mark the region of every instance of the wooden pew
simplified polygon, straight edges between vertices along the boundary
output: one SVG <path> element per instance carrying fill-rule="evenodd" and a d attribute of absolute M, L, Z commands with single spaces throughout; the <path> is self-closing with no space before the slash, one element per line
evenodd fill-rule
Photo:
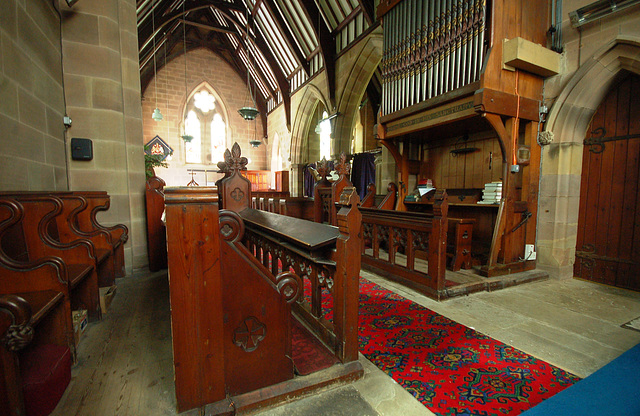
<path fill-rule="evenodd" d="M 331 225 L 337 225 L 337 208 L 336 204 L 344 188 L 353 186 L 348 178 L 350 171 L 350 166 L 346 161 L 346 156 L 342 152 L 339 162 L 335 165 L 335 169 L 339 176 L 338 180 L 332 183 L 326 178 L 329 173 L 328 163 L 325 159 L 319 162 L 316 170 L 322 179 L 316 183 L 314 187 L 314 222 L 327 223 Z"/>
<path fill-rule="evenodd" d="M 161 178 L 154 176 L 146 181 L 146 189 L 145 193 L 147 228 L 147 242 L 149 270 L 153 272 L 167 268 L 166 227 L 162 218 L 165 209 L 164 198 L 164 187 L 166 184 Z"/>
<path fill-rule="evenodd" d="M 111 235 L 112 249 L 114 256 L 114 265 L 115 277 L 125 277 L 126 273 L 125 264 L 124 245 L 128 240 L 128 228 L 123 224 L 118 224 L 111 226 L 103 226 L 97 219 L 97 215 L 103 211 L 107 211 L 110 207 L 110 197 L 106 191 L 73 191 L 74 194 L 84 197 L 87 201 L 87 208 L 77 214 L 77 222 L 79 229 L 86 232 L 90 232 L 96 230 L 103 230 L 107 232 Z"/>
<path fill-rule="evenodd" d="M 219 189 L 225 209 L 218 210 L 218 190 L 214 188 L 169 188 L 165 190 L 176 392 L 179 412 L 199 407 L 207 414 L 242 413 L 308 393 L 312 389 L 361 377 L 364 371 L 358 360 L 357 320 L 358 316 L 359 237 L 360 217 L 357 207 L 358 199 L 353 188 L 344 193 L 337 215 L 338 228 L 249 208 L 251 199 L 250 185 L 239 173 L 242 166 L 238 144 L 228 165 L 234 166 L 231 174 L 221 182 Z M 313 377 L 295 377 L 291 355 L 291 319 L 300 319 L 326 343 L 341 363 Z M 333 320 L 327 320 L 321 307 L 323 293 L 333 299 Z M 310 284 L 311 300 L 307 303 L 302 300 L 305 279 Z"/>
<path fill-rule="evenodd" d="M 76 208 L 72 210 L 72 216 L 66 216 L 69 224 L 61 224 L 62 227 L 73 227 L 73 233 L 88 234 L 84 236 L 92 239 L 97 235 L 95 242 L 100 250 L 106 250 L 110 252 L 112 257 L 110 259 L 112 271 L 103 273 L 101 286 L 112 286 L 116 277 L 124 277 L 126 273 L 124 255 L 124 245 L 128 239 L 128 228 L 122 224 L 109 227 L 104 226 L 98 222 L 96 217 L 99 212 L 108 210 L 110 205 L 110 196 L 104 191 L 5 191 L 0 192 L 0 196 L 14 197 L 21 196 L 53 196 L 64 199 L 81 198 L 85 202 L 71 202 Z M 108 243 L 104 244 L 105 239 Z"/>
<path fill-rule="evenodd" d="M 0 413 L 13 416 L 23 416 L 25 412 L 25 398 L 23 394 L 24 383 L 21 374 L 26 374 L 29 380 L 33 374 L 31 361 L 41 359 L 44 364 L 58 363 L 60 365 L 53 374 L 66 374 L 70 379 L 70 363 L 75 355 L 69 286 L 67 276 L 67 266 L 57 257 L 45 257 L 32 261 L 16 261 L 5 253 L 4 247 L 16 243 L 11 227 L 22 220 L 23 211 L 16 201 L 5 198 L 0 200 L 0 337 L 3 341 L 0 346 Z M 55 392 L 49 391 L 43 402 L 37 389 L 26 386 L 27 406 L 55 405 L 66 387 L 57 380 L 54 387 Z"/>
<path fill-rule="evenodd" d="M 92 244 L 96 261 L 95 264 L 98 277 L 98 287 L 110 287 L 115 284 L 116 270 L 114 247 L 111 233 L 102 228 L 95 228 L 89 231 L 84 231 L 79 228 L 78 217 L 79 212 L 88 212 L 88 200 L 83 196 L 76 194 L 71 195 L 64 193 L 55 196 L 62 204 L 62 209 L 60 213 L 54 217 L 55 226 L 50 227 L 48 231 L 55 240 L 60 242 L 69 244 L 77 240 L 88 240 Z"/>
<path fill-rule="evenodd" d="M 369 208 L 377 207 L 375 201 L 376 197 L 376 187 L 374 183 L 370 183 L 367 187 L 367 193 L 366 193 L 364 198 L 361 200 L 360 207 Z"/>
<path fill-rule="evenodd" d="M 15 218 L 19 218 L 9 223 L 5 231 L 2 249 L 7 258 L 11 258 L 16 261 L 28 262 L 53 256 L 61 259 L 64 263 L 66 272 L 64 277 L 71 293 L 71 302 L 73 309 L 87 309 L 90 320 L 97 320 L 101 318 L 98 285 L 98 271 L 102 270 L 105 274 L 113 271 L 108 266 L 107 257 L 100 258 L 92 241 L 84 238 L 77 238 L 73 240 L 61 241 L 57 238 L 65 234 L 60 234 L 57 226 L 60 221 L 58 217 L 63 211 L 63 202 L 57 197 L 50 195 L 39 195 L 17 194 L 14 198 L 2 197 L 0 199 L 5 205 L 12 204 L 18 211 Z"/>
<path fill-rule="evenodd" d="M 367 193 L 363 199 L 360 205 L 361 207 L 370 208 L 384 209 L 391 210 L 395 210 L 396 205 L 397 201 L 397 195 L 398 189 L 396 183 L 390 182 L 387 188 L 387 194 L 385 195 L 380 203 L 376 204 L 375 200 L 376 198 L 376 186 L 372 183 L 367 186 Z"/>

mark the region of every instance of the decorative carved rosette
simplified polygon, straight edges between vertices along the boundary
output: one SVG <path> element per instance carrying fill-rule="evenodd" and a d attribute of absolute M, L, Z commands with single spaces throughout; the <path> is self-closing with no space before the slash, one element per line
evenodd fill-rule
<path fill-rule="evenodd" d="M 7 329 L 1 341 L 7 350 L 14 352 L 21 350 L 29 344 L 32 340 L 34 335 L 34 331 L 30 324 L 32 313 L 30 304 L 24 298 L 14 295 L 0 295 L 0 310 L 10 316 L 12 322 Z"/>
<path fill-rule="evenodd" d="M 223 239 L 230 242 L 235 243 L 243 239 L 245 229 L 244 222 L 238 214 L 232 211 L 224 210 L 219 210 L 219 219 L 220 233 Z"/>
<path fill-rule="evenodd" d="M 394 244 L 398 247 L 401 247 L 406 248 L 407 236 L 407 229 L 393 227 Z"/>
<path fill-rule="evenodd" d="M 288 272 L 284 272 L 276 275 L 276 284 L 279 292 L 283 297 L 287 303 L 292 303 L 296 301 L 301 297 L 302 289 L 303 285 L 300 277 L 294 273 Z"/>
<path fill-rule="evenodd" d="M 379 244 L 386 243 L 388 242 L 388 234 L 389 232 L 387 227 L 385 226 L 378 225 L 377 227 L 378 239 Z"/>
<path fill-rule="evenodd" d="M 373 235 L 373 224 L 369 223 L 362 223 L 363 230 L 362 233 L 363 239 L 372 239 Z"/>
<path fill-rule="evenodd" d="M 267 329 L 265 325 L 256 318 L 253 316 L 246 318 L 234 332 L 233 341 L 235 345 L 241 348 L 246 352 L 251 352 L 257 349 L 259 344 L 266 336 Z"/>

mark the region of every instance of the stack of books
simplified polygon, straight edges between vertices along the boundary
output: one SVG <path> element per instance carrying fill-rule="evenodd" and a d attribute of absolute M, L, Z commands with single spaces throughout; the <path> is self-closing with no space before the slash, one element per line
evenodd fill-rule
<path fill-rule="evenodd" d="M 480 201 L 478 201 L 478 204 L 496 204 L 500 202 L 502 195 L 502 182 L 497 180 L 496 182 L 492 182 L 485 184 L 483 191 L 483 199 Z"/>

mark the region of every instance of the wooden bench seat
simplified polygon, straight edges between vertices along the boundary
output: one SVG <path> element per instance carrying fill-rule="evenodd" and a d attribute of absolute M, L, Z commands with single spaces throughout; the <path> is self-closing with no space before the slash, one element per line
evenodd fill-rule
<path fill-rule="evenodd" d="M 91 232 L 95 230 L 101 230 L 111 234 L 111 241 L 114 258 L 114 274 L 116 278 L 126 276 L 124 249 L 124 244 L 128 241 L 129 231 L 125 224 L 118 224 L 111 226 L 103 226 L 97 219 L 98 213 L 108 211 L 110 207 L 110 197 L 106 191 L 73 191 L 74 195 L 81 196 L 86 199 L 87 205 L 86 209 L 78 212 L 76 218 L 78 229 L 85 232 Z"/>
<path fill-rule="evenodd" d="M 145 199 L 146 207 L 147 241 L 148 258 L 149 270 L 153 272 L 168 268 L 167 267 L 166 226 L 162 219 L 165 207 L 164 198 L 164 188 L 166 184 L 164 180 L 154 175 L 146 181 Z"/>
<path fill-rule="evenodd" d="M 63 241 L 57 240 L 58 233 L 56 217 L 62 212 L 62 202 L 58 197 L 41 195 L 33 196 L 21 194 L 12 199 L 2 196 L 0 201 L 5 207 L 10 206 L 16 210 L 11 218 L 0 231 L 3 255 L 15 261 L 33 262 L 43 258 L 58 257 L 63 263 L 63 279 L 69 286 L 71 303 L 74 309 L 86 309 L 91 320 L 101 319 L 98 284 L 98 270 L 104 273 L 113 272 L 108 266 L 109 255 L 102 253 L 98 254 L 91 240 L 81 238 Z"/>
<path fill-rule="evenodd" d="M 25 412 L 22 377 L 25 370 L 20 368 L 23 349 L 31 343 L 35 346 L 46 345 L 56 345 L 60 351 L 68 351 L 71 357 L 75 357 L 69 283 L 67 277 L 67 267 L 59 257 L 44 257 L 31 261 L 27 259 L 17 261 L 8 256 L 4 248 L 16 243 L 13 225 L 21 222 L 23 212 L 17 201 L 6 199 L 0 199 L 0 336 L 4 341 L 0 347 L 0 413 L 15 416 L 23 416 Z M 58 367 L 56 374 L 67 369 Z M 33 352 L 26 357 L 38 356 Z M 32 398 L 26 397 L 31 403 L 35 403 Z M 61 387 L 58 379 L 57 386 Z"/>

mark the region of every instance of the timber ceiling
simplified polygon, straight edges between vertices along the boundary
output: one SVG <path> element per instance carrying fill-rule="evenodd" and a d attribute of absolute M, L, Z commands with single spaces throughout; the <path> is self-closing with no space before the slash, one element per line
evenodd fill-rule
<path fill-rule="evenodd" d="M 203 47 L 220 54 L 243 79 L 247 80 L 247 67 L 251 75 L 249 84 L 256 92 L 256 102 L 263 116 L 281 103 L 285 105 L 286 117 L 290 120 L 290 94 L 321 70 L 327 71 L 328 87 L 332 94 L 335 90 L 335 58 L 353 43 L 376 27 L 375 8 L 379 0 L 137 0 L 137 17 L 141 82 L 143 91 L 154 76 L 154 56 L 158 70 L 166 63 L 192 49 Z"/>

